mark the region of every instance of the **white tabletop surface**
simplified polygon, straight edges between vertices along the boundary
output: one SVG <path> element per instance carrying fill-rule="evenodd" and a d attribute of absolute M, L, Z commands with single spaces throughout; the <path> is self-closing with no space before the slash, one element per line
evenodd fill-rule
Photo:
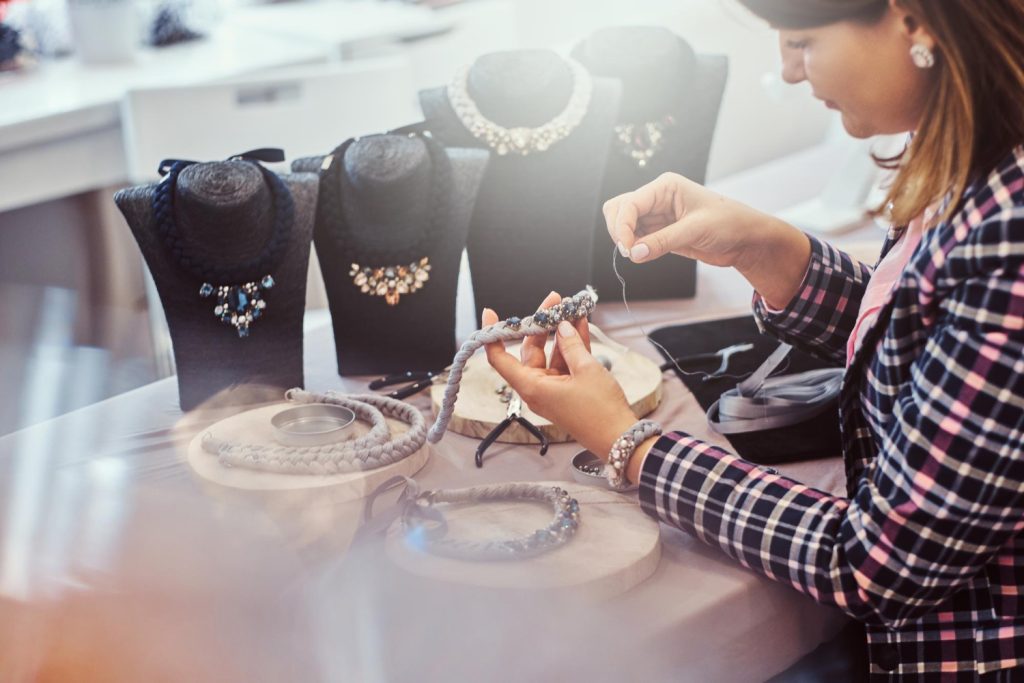
<path fill-rule="evenodd" d="M 181 415 L 173 377 L 0 439 L 0 487 L 7 501 L 0 509 L 0 599 L 15 626 L 26 620 L 44 635 L 59 627 L 60 641 L 39 637 L 13 651 L 0 638 L 0 661 L 38 661 L 94 648 L 109 648 L 110 681 L 153 678 L 154 667 L 173 667 L 182 680 L 414 680 L 418 681 L 543 679 L 757 682 L 785 668 L 836 630 L 846 620 L 840 613 L 746 569 L 681 531 L 662 526 L 663 554 L 655 575 L 610 603 L 584 604 L 525 594 L 515 599 L 408 581 L 380 558 L 352 556 L 350 545 L 360 512 L 358 504 L 339 504 L 320 494 L 252 495 L 211 485 L 192 473 L 183 455 L 191 438 L 225 409 Z M 748 312 L 750 290 L 733 271 L 700 266 L 696 300 L 623 304 L 606 295 L 593 319 L 612 337 L 654 360 L 659 357 L 642 332 L 661 325 Z M 448 433 L 417 478 L 425 487 L 452 487 L 512 480 L 568 480 L 573 444 L 555 444 L 543 459 L 529 446 L 496 445 L 482 470 L 473 466 L 474 439 Z M 330 328 L 312 324 L 306 335 L 305 385 L 312 390 L 364 391 L 366 378 L 337 377 Z M 666 374 L 664 401 L 652 416 L 667 426 L 714 440 L 694 399 L 675 378 Z M 844 485 L 841 461 L 830 459 L 780 466 L 781 472 L 824 490 L 840 493 Z M 421 394 L 411 402 L 428 411 L 430 402 Z"/>

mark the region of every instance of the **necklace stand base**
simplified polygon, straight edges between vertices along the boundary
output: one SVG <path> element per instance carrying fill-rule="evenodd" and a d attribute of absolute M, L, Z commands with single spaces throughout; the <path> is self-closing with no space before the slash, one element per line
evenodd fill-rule
<path fill-rule="evenodd" d="M 212 489 L 223 488 L 242 490 L 267 495 L 278 508 L 282 501 L 291 500 L 296 506 L 312 507 L 311 495 L 316 491 L 318 502 L 343 503 L 358 500 L 369 494 L 382 482 L 395 475 L 412 476 L 424 466 L 429 456 L 429 449 L 425 447 L 399 462 L 373 470 L 333 475 L 299 475 L 275 473 L 221 465 L 217 457 L 203 450 L 201 442 L 205 432 L 212 432 L 215 436 L 230 441 L 258 444 L 279 445 L 274 438 L 271 418 L 282 411 L 296 407 L 290 403 L 278 403 L 238 414 L 224 419 L 198 433 L 189 444 L 187 458 L 190 466 Z M 352 439 L 369 431 L 369 427 L 360 421 L 351 427 Z M 407 430 L 407 425 L 397 420 L 387 419 L 394 435 Z"/>
<path fill-rule="evenodd" d="M 481 439 L 489 435 L 494 428 L 505 419 L 508 405 L 497 390 L 505 383 L 486 361 L 486 357 L 481 354 L 472 358 L 467 362 L 453 416 L 447 428 L 452 432 Z M 643 417 L 654 411 L 660 403 L 663 389 L 663 374 L 657 364 L 636 352 L 619 350 L 594 340 L 591 352 L 611 362 L 611 373 L 621 385 L 634 412 L 639 417 Z M 552 444 L 571 441 L 573 437 L 531 411 L 524 405 L 522 414 L 541 430 Z M 519 424 L 515 423 L 509 426 L 496 441 L 503 443 L 537 444 L 537 439 Z M 431 397 L 435 416 L 443 399 L 445 384 L 436 384 L 431 387 Z M 510 345 L 508 351 L 518 358 L 520 344 Z M 549 340 L 547 350 L 549 358 L 553 342 Z"/>
<path fill-rule="evenodd" d="M 416 549 L 405 540 L 400 521 L 389 527 L 386 542 L 386 556 L 403 571 L 429 580 L 490 589 L 514 591 L 551 591 L 588 600 L 607 600 L 628 591 L 648 578 L 656 569 L 661 555 L 658 523 L 646 515 L 631 498 L 612 492 L 563 481 L 540 483 L 546 486 L 560 486 L 580 502 L 581 522 L 575 537 L 563 547 L 533 558 L 516 561 L 477 562 L 444 558 Z M 476 540 L 484 540 L 524 533 L 543 526 L 550 521 L 550 508 L 525 502 L 510 501 L 486 504 L 444 507 L 449 533 L 454 537 Z"/>

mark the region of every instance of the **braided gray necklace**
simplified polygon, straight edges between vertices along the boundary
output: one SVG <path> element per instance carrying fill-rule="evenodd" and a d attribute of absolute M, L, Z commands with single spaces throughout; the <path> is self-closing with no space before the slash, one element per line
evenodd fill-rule
<path fill-rule="evenodd" d="M 442 439 L 454 412 L 454 408 L 466 363 L 477 350 L 490 343 L 516 341 L 530 336 L 547 335 L 563 320 L 573 322 L 586 317 L 593 311 L 598 297 L 594 289 L 589 287 L 551 307 L 544 309 L 524 318 L 512 317 L 476 331 L 464 342 L 455 356 L 449 370 L 445 391 L 438 414 L 427 435 L 429 443 L 437 443 Z"/>
<path fill-rule="evenodd" d="M 515 483 L 450 490 L 422 490 L 414 479 L 399 475 L 383 483 L 368 497 L 364 509 L 364 524 L 371 520 L 374 500 L 383 492 L 404 483 L 405 487 L 398 500 L 399 515 L 406 540 L 415 547 L 433 554 L 454 559 L 479 561 L 528 559 L 551 551 L 565 544 L 575 535 L 579 525 L 580 505 L 564 489 L 528 483 Z M 449 537 L 447 521 L 438 504 L 456 505 L 500 501 L 534 501 L 552 505 L 554 512 L 553 520 L 544 527 L 526 535 L 485 541 L 474 541 Z"/>
<path fill-rule="evenodd" d="M 407 403 L 379 395 L 343 395 L 332 392 L 317 394 L 298 389 L 291 389 L 286 394 L 287 401 L 300 404 L 321 403 L 337 405 L 350 409 L 360 418 L 372 426 L 367 434 L 352 440 L 322 446 L 294 447 L 275 445 L 233 443 L 218 438 L 207 432 L 202 439 L 202 449 L 216 456 L 224 466 L 288 474 L 309 474 L 328 475 L 376 469 L 402 460 L 422 448 L 425 440 L 426 422 L 421 412 Z M 397 419 L 409 425 L 409 430 L 393 440 L 386 417 Z"/>

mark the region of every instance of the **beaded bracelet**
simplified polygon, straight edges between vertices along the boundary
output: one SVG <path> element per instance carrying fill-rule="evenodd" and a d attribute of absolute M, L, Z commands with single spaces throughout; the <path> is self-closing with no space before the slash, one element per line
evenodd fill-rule
<path fill-rule="evenodd" d="M 606 469 L 606 475 L 611 488 L 620 491 L 629 488 L 630 483 L 626 477 L 626 471 L 627 465 L 637 446 L 647 439 L 662 433 L 662 427 L 657 423 L 650 420 L 641 420 L 631 427 L 612 444 Z"/>
<path fill-rule="evenodd" d="M 515 341 L 531 336 L 551 334 L 562 320 L 573 322 L 590 315 L 597 302 L 597 293 L 589 287 L 551 307 L 539 310 L 532 315 L 524 318 L 512 317 L 476 331 L 462 344 L 449 369 L 446 387 L 438 414 L 428 433 L 427 440 L 432 444 L 441 440 L 454 412 L 454 408 L 465 366 L 470 357 L 480 348 L 489 343 Z"/>
<path fill-rule="evenodd" d="M 214 437 L 209 431 L 204 435 L 201 443 L 204 450 L 218 457 L 222 465 L 287 474 L 336 474 L 374 469 L 400 461 L 422 448 L 425 442 L 426 422 L 421 412 L 410 404 L 380 395 L 341 395 L 334 392 L 316 394 L 299 389 L 290 389 L 285 398 L 292 403 L 324 403 L 342 406 L 353 411 L 357 417 L 371 425 L 369 432 L 353 440 L 321 446 L 295 447 L 275 445 L 235 443 Z M 385 419 L 389 417 L 405 422 L 410 428 L 394 439 Z"/>
<path fill-rule="evenodd" d="M 573 538 L 578 528 L 580 515 L 580 504 L 562 488 L 524 483 L 516 483 L 451 490 L 421 490 L 417 482 L 409 477 L 396 476 L 383 483 L 368 497 L 364 510 L 364 521 L 368 522 L 372 516 L 373 502 L 380 493 L 404 482 L 405 488 L 399 498 L 400 518 L 407 541 L 419 548 L 433 554 L 455 559 L 478 561 L 527 559 L 549 552 L 563 545 Z M 448 537 L 448 524 L 438 504 L 467 504 L 498 501 L 536 501 L 550 504 L 555 512 L 552 521 L 544 527 L 526 535 L 486 541 L 473 541 Z"/>

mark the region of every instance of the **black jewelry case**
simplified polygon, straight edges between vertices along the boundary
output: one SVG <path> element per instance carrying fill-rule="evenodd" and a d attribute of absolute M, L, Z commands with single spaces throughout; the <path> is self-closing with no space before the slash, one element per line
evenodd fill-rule
<path fill-rule="evenodd" d="M 709 360 L 705 366 L 683 366 L 688 374 L 673 370 L 705 411 L 725 392 L 733 388 L 744 378 L 755 371 L 780 344 L 775 338 L 760 333 L 752 316 L 742 316 L 699 323 L 665 327 L 653 331 L 648 337 L 665 348 L 658 351 L 668 360 L 712 352 L 734 344 L 751 343 L 754 348 L 750 351 L 733 355 L 725 372 L 729 376 L 703 381 L 703 375 L 717 370 L 719 360 Z M 804 422 L 779 428 L 726 436 L 736 454 L 754 463 L 767 465 L 842 456 L 838 410 L 822 413 Z M 782 374 L 792 374 L 837 366 L 793 348 L 784 362 Z"/>

